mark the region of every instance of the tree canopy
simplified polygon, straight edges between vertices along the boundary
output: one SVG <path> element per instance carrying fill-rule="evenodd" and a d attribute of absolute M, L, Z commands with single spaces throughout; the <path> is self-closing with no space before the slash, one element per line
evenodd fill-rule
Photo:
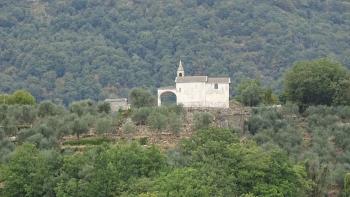
<path fill-rule="evenodd" d="M 83 197 L 130 196 L 153 194 L 160 196 L 239 196 L 250 194 L 256 196 L 264 196 L 268 195 L 277 196 L 305 196 L 311 183 L 306 177 L 305 169 L 301 166 L 291 164 L 286 155 L 277 150 L 271 151 L 264 151 L 251 141 L 244 144 L 240 143 L 237 137 L 230 130 L 216 129 L 206 129 L 200 131 L 190 139 L 184 141 L 179 150 L 184 160 L 183 165 L 170 165 L 167 160 L 177 159 L 165 154 L 153 146 L 147 148 L 135 143 L 120 143 L 113 145 L 101 145 L 78 154 L 70 153 L 61 154 L 55 150 L 45 151 L 38 150 L 34 145 L 26 144 L 17 147 L 7 163 L 1 167 L 1 175 L 0 179 L 3 183 L 3 188 L 0 188 L 0 194 L 5 197 L 16 196 L 79 196 Z"/>
<path fill-rule="evenodd" d="M 130 91 L 129 99 L 131 106 L 131 107 L 138 108 L 143 107 L 147 107 L 154 106 L 156 102 L 155 98 L 147 89 L 141 88 L 136 88 Z"/>
<path fill-rule="evenodd" d="M 300 105 L 321 105 L 344 104 L 349 103 L 350 75 L 350 71 L 339 63 L 326 59 L 318 59 L 320 60 L 306 61 L 297 63 L 285 74 L 285 92 L 288 100 L 298 103 Z"/>
<path fill-rule="evenodd" d="M 12 104 L 27 105 L 34 105 L 36 102 L 36 100 L 31 93 L 25 90 L 18 90 L 13 93 L 8 95 L 9 94 L 0 94 L 0 103 L 3 104 L 7 104 L 14 105 Z"/>
<path fill-rule="evenodd" d="M 127 97 L 129 89 L 140 86 L 154 87 L 173 85 L 177 64 L 180 58 L 184 61 L 186 72 L 190 75 L 209 75 L 213 76 L 230 75 L 233 84 L 237 84 L 241 79 L 261 77 L 263 83 L 269 83 L 280 76 L 293 62 L 329 56 L 338 60 L 346 66 L 350 67 L 348 30 L 350 26 L 350 20 L 348 16 L 349 5 L 347 0 L 322 1 L 316 0 L 277 0 L 273 1 L 259 0 L 226 0 L 216 1 L 208 0 L 168 1 L 146 0 L 142 1 L 116 0 L 77 0 L 63 1 L 41 0 L 32 1 L 16 0 L 2 0 L 0 4 L 0 43 L 1 47 L 0 62 L 0 91 L 8 93 L 23 88 L 31 92 L 39 101 L 48 99 L 68 104 L 75 100 L 90 99 L 96 100 L 110 96 L 118 96 Z M 278 81 L 269 84 L 274 89 L 279 86 Z"/>

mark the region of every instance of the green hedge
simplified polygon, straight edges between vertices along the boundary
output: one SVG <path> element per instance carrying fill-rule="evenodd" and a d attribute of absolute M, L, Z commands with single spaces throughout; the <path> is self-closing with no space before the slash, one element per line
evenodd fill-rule
<path fill-rule="evenodd" d="M 90 138 L 86 139 L 83 139 L 71 141 L 67 141 L 63 142 L 63 145 L 100 145 L 104 143 L 110 143 L 115 141 L 114 139 L 102 138 Z"/>

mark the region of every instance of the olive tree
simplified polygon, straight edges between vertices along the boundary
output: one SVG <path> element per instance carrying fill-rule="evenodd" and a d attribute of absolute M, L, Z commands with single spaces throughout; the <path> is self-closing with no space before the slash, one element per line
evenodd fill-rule
<path fill-rule="evenodd" d="M 131 104 L 131 107 L 138 108 L 143 107 L 147 107 L 154 106 L 156 101 L 154 96 L 147 90 L 143 88 L 136 88 L 132 90 L 129 95 L 129 99 Z"/>

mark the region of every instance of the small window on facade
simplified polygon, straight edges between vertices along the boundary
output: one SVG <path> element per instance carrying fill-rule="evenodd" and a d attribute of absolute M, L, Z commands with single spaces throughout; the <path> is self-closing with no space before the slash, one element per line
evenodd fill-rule
<path fill-rule="evenodd" d="M 182 77 L 182 73 L 179 73 L 179 76 Z"/>
<path fill-rule="evenodd" d="M 214 89 L 218 89 L 218 84 L 214 84 Z"/>

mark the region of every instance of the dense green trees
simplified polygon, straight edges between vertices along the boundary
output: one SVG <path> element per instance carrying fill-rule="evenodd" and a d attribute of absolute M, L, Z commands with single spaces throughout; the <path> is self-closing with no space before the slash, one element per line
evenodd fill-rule
<path fill-rule="evenodd" d="M 159 132 L 161 131 L 168 130 L 172 132 L 177 134 L 179 133 L 181 128 L 182 128 L 182 117 L 184 112 L 182 107 L 180 104 L 179 106 L 175 105 L 167 105 L 169 106 L 155 107 L 143 107 L 135 109 L 133 109 L 131 116 L 131 117 L 135 124 L 140 125 L 147 125 L 152 129 Z"/>
<path fill-rule="evenodd" d="M 26 143 L 30 143 L 35 144 L 38 148 L 43 149 L 58 148 L 59 143 L 63 136 L 70 135 L 75 135 L 79 138 L 83 134 L 89 131 L 95 131 L 101 134 L 113 132 L 115 122 L 117 119 L 114 115 L 108 114 L 108 106 L 101 111 L 101 105 L 89 100 L 72 103 L 68 109 L 62 106 L 53 103 L 49 101 L 44 101 L 36 105 L 19 104 L 11 105 L 6 105 L 0 104 L 0 153 L 1 151 L 0 161 L 6 160 L 9 154 L 14 148 L 14 142 L 19 144 Z"/>
<path fill-rule="evenodd" d="M 306 173 L 302 166 L 292 165 L 288 160 L 285 154 L 277 150 L 265 151 L 258 147 L 251 141 L 240 143 L 237 137 L 231 132 L 227 130 L 217 129 L 209 129 L 205 130 L 201 130 L 190 139 L 184 142 L 182 151 L 185 158 L 189 158 L 189 162 L 186 166 L 192 167 L 196 169 L 189 174 L 195 182 L 186 184 L 197 184 L 201 193 L 207 196 L 211 196 L 215 195 L 222 196 L 238 196 L 250 193 L 256 196 L 264 196 L 268 195 L 277 196 L 307 196 L 306 192 L 311 185 L 306 179 Z M 186 188 L 185 182 L 182 187 Z"/>
<path fill-rule="evenodd" d="M 160 2 L 155 0 L 139 1 L 113 0 L 106 2 L 102 0 L 72 0 L 68 2 L 56 1 L 24 1 L 2 0 L 0 6 L 0 37 L 2 49 L 0 56 L 0 91 L 9 93 L 21 88 L 27 89 L 39 100 L 49 99 L 68 104 L 75 100 L 90 99 L 95 100 L 112 95 L 127 97 L 129 89 L 140 86 L 153 87 L 173 84 L 177 62 L 182 58 L 188 74 L 230 75 L 233 84 L 237 84 L 242 78 L 252 78 L 261 77 L 263 84 L 269 84 L 274 90 L 280 83 L 269 83 L 274 79 L 279 78 L 286 68 L 296 61 L 327 56 L 335 57 L 349 68 L 350 62 L 348 44 L 349 40 L 348 31 L 350 24 L 348 13 L 349 6 L 347 0 L 326 1 L 310 0 L 286 1 L 236 0 L 174 1 Z"/>
<path fill-rule="evenodd" d="M 184 141 L 177 150 L 182 158 L 174 158 L 171 154 L 167 155 L 163 153 L 157 148 L 153 146 L 147 148 L 135 143 L 119 143 L 112 145 L 101 145 L 87 150 L 81 153 L 73 153 L 67 152 L 63 154 L 52 150 L 41 151 L 34 146 L 29 144 L 20 145 L 11 156 L 9 161 L 0 167 L 0 180 L 3 185 L 0 189 L 0 194 L 5 197 L 18 196 L 82 196 L 86 197 L 111 196 L 226 196 L 252 195 L 257 196 L 306 196 L 311 182 L 306 178 L 305 169 L 301 166 L 291 164 L 283 153 L 277 150 L 265 151 L 257 146 L 251 141 L 241 143 L 231 131 L 219 129 L 201 130 L 190 139 Z M 171 164 L 167 161 L 178 159 L 182 160 Z"/>
<path fill-rule="evenodd" d="M 246 80 L 239 84 L 238 90 L 237 93 L 237 100 L 238 100 L 242 103 L 247 106 L 255 106 L 261 103 L 263 99 L 263 96 L 264 92 L 262 86 L 261 88 L 261 83 L 257 80 Z"/>
<path fill-rule="evenodd" d="M 140 179 L 147 179 L 158 175 L 161 170 L 165 167 L 165 157 L 161 154 L 159 150 L 153 147 L 147 149 L 135 144 L 120 144 L 115 146 L 102 146 L 87 152 L 82 155 L 70 155 L 65 157 L 59 183 L 55 189 L 57 192 L 58 196 L 102 196 L 119 196 L 124 194 L 133 188 Z"/>
<path fill-rule="evenodd" d="M 60 167 L 61 163 L 61 156 L 57 152 L 53 151 L 43 151 L 41 152 L 32 145 L 26 144 L 17 148 L 14 153 L 11 157 L 7 165 L 2 169 L 2 173 L 0 178 L 5 181 L 4 184 L 4 188 L 0 190 L 0 194 L 3 196 L 28 196 L 32 197 L 37 196 L 55 196 L 54 191 L 54 187 L 56 183 L 57 179 L 58 171 Z"/>
<path fill-rule="evenodd" d="M 300 62 L 295 64 L 292 69 L 287 72 L 285 78 L 285 92 L 288 100 L 298 103 L 300 105 L 321 105 L 344 104 L 349 104 L 350 77 L 350 72 L 339 63 L 324 59 Z"/>
<path fill-rule="evenodd" d="M 1 169 L 1 180 L 3 181 L 4 187 L 0 189 L 0 194 L 7 197 L 14 196 L 81 196 L 101 197 L 118 195 L 119 196 L 130 189 L 138 178 L 146 178 L 156 176 L 165 166 L 165 157 L 161 154 L 159 150 L 153 147 L 147 149 L 135 144 L 128 145 L 124 144 L 113 146 L 104 146 L 98 147 L 81 155 L 77 154 L 70 154 L 63 156 L 55 151 L 40 151 L 33 146 L 27 144 L 17 148 L 15 152 L 11 157 L 10 162 Z"/>
<path fill-rule="evenodd" d="M 99 108 L 99 104 L 92 101 L 81 101 L 73 103 L 67 108 L 46 101 L 35 105 L 0 105 L 0 184 L 0 196 L 134 196 L 188 196 L 227 196 L 231 195 L 240 196 L 321 196 L 336 186 L 340 190 L 335 192 L 346 192 L 347 184 L 346 174 L 350 170 L 348 166 L 350 142 L 348 133 L 349 129 L 350 110 L 348 106 L 310 106 L 300 115 L 297 105 L 288 103 L 284 106 L 276 108 L 270 106 L 253 108 L 253 114 L 245 124 L 246 132 L 242 132 L 240 138 L 231 130 L 209 128 L 215 123 L 213 115 L 206 113 L 195 113 L 193 119 L 195 128 L 205 128 L 194 133 L 191 138 L 183 141 L 175 148 L 161 151 L 144 142 L 140 142 L 146 146 L 106 140 L 92 146 L 86 145 L 86 149 L 74 153 L 74 149 L 62 149 L 61 143 L 62 136 L 71 135 L 80 135 L 89 130 L 95 130 L 100 134 L 113 131 L 118 124 L 129 140 L 137 130 L 135 123 L 148 127 L 155 132 L 169 131 L 178 134 L 182 129 L 184 111 L 181 106 L 143 107 L 113 114 L 109 114 Z M 14 191 L 16 187 L 22 188 Z M 107 145 L 101 143 L 112 143 Z M 30 184 L 25 183 L 31 180 Z"/>
<path fill-rule="evenodd" d="M 350 136 L 348 134 L 349 130 L 349 126 L 346 122 L 350 120 L 350 106 L 329 107 L 325 106 L 312 106 L 300 115 L 298 111 L 298 106 L 290 104 L 281 108 L 258 108 L 253 111 L 254 113 L 247 123 L 247 128 L 255 141 L 267 150 L 277 146 L 283 149 L 295 163 L 305 162 L 307 174 L 314 182 L 310 196 L 321 196 L 326 194 L 335 185 L 341 188 L 344 184 L 344 176 L 348 173 L 350 169 L 348 165 Z"/>
<path fill-rule="evenodd" d="M 277 96 L 274 94 L 272 89 L 270 88 L 264 88 L 259 80 L 243 80 L 238 86 L 236 96 L 237 94 L 236 99 L 244 105 L 247 106 L 256 106 L 260 104 L 270 105 L 275 104 L 278 102 Z"/>

